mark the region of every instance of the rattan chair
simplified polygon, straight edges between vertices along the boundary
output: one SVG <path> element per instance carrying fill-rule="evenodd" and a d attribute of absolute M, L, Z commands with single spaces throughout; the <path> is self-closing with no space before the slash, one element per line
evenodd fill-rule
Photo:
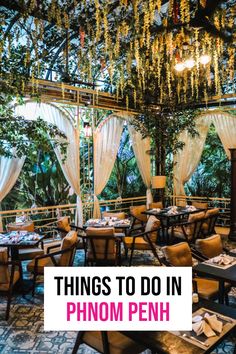
<path fill-rule="evenodd" d="M 153 202 L 149 204 L 149 209 L 155 209 L 155 208 L 159 209 L 163 209 L 163 202 L 161 201 L 157 202 Z"/>

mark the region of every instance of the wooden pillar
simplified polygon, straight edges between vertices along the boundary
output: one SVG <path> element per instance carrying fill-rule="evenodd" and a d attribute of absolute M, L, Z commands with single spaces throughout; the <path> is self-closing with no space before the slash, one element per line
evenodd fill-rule
<path fill-rule="evenodd" d="M 231 209 L 230 228 L 229 239 L 233 241 L 236 241 L 236 148 L 231 148 L 233 149 L 229 149 L 231 154 Z"/>

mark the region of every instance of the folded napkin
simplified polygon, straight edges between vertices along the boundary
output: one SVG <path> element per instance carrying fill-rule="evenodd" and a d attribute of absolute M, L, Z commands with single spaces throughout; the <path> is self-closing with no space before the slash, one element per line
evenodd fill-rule
<path fill-rule="evenodd" d="M 221 254 L 220 255 L 209 260 L 209 262 L 214 263 L 220 265 L 228 265 L 230 264 L 235 260 L 234 257 L 228 256 L 230 255 Z"/>
<path fill-rule="evenodd" d="M 174 215 L 178 214 L 178 210 L 176 209 L 170 209 L 167 213 L 167 215 Z"/>
<path fill-rule="evenodd" d="M 192 205 L 186 205 L 186 209 L 188 209 L 188 211 L 195 211 L 196 209 L 196 207 Z"/>
<path fill-rule="evenodd" d="M 122 220 L 117 220 L 115 223 L 115 224 L 120 225 L 126 224 L 125 225 L 130 223 L 129 219 L 120 219 Z"/>
<path fill-rule="evenodd" d="M 95 224 L 101 222 L 101 219 L 89 219 L 87 222 L 87 224 Z"/>
<path fill-rule="evenodd" d="M 195 316 L 197 317 L 193 318 L 193 323 L 192 327 L 197 336 L 204 334 L 207 338 L 212 337 L 217 335 L 216 332 L 219 334 L 221 333 L 223 328 L 223 324 L 222 322 L 218 320 L 216 315 L 210 315 L 207 313 L 203 316 L 205 317 L 199 316 Z"/>

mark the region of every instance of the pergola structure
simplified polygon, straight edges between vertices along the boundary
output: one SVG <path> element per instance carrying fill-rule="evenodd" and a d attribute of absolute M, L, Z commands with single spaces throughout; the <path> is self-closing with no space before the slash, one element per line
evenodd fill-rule
<path fill-rule="evenodd" d="M 136 0 L 131 3 L 124 1 L 57 1 L 26 2 L 25 1 L 0 1 L 2 13 L 2 57 L 1 76 L 7 78 L 8 84 L 18 87 L 18 92 L 24 93 L 27 82 L 31 84 L 31 94 L 36 95 L 41 93 L 39 80 L 53 80 L 79 87 L 105 91 L 113 93 L 119 106 L 124 106 L 128 109 L 141 108 L 145 105 L 184 105 L 188 100 L 188 105 L 215 100 L 214 96 L 220 97 L 226 94 L 234 94 L 235 79 L 234 75 L 235 55 L 235 1 L 206 0 L 178 1 L 155 1 L 143 2 Z M 77 103 L 84 103 L 85 97 L 77 98 Z M 87 101 L 98 101 L 99 95 L 105 95 L 98 92 L 97 100 L 93 97 Z M 107 95 L 104 105 L 110 104 Z M 8 42 L 8 49 L 3 45 Z M 111 106 L 117 106 L 110 101 Z M 65 96 L 69 96 L 65 91 Z"/>

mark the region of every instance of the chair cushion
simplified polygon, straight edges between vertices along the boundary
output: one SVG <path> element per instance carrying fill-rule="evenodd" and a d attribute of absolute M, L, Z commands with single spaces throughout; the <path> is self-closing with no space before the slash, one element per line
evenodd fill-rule
<path fill-rule="evenodd" d="M 115 229 L 112 227 L 108 227 L 100 228 L 88 227 L 86 230 L 86 235 L 89 236 L 114 236 L 115 232 Z"/>
<path fill-rule="evenodd" d="M 136 217 L 143 222 L 147 223 L 147 215 L 141 213 L 143 212 L 147 210 L 147 209 L 146 205 L 141 205 L 139 206 L 131 206 L 130 209 L 131 216 L 132 214 L 135 218 Z"/>
<path fill-rule="evenodd" d="M 15 270 L 14 272 L 13 281 L 13 285 L 17 284 L 16 283 L 20 278 L 20 274 L 19 270 Z M 0 282 L 0 291 L 7 291 L 9 290 L 10 280 L 9 283 L 8 283 L 1 284 Z M 9 275 L 11 271 L 11 270 L 10 266 L 9 269 Z"/>
<path fill-rule="evenodd" d="M 103 218 L 106 217 L 115 217 L 121 220 L 125 219 L 126 217 L 125 213 L 123 212 L 106 212 L 106 211 L 102 213 Z"/>
<path fill-rule="evenodd" d="M 204 219 L 205 215 L 205 212 L 197 212 L 199 213 L 195 213 L 189 214 L 188 221 L 189 222 L 193 223 L 192 224 L 184 226 L 183 227 L 187 236 L 188 240 L 190 240 L 192 239 L 195 228 L 195 226 L 194 222 L 198 221 L 199 220 Z M 174 237 L 179 238 L 183 240 L 186 240 L 182 227 L 178 226 L 177 226 L 173 228 L 174 233 Z M 169 231 L 169 234 L 172 235 L 172 231 Z"/>
<path fill-rule="evenodd" d="M 184 240 L 186 240 L 185 235 L 184 235 L 182 227 L 178 226 L 177 226 L 173 228 L 174 237 Z M 184 226 L 184 229 L 186 233 L 188 239 L 191 239 L 192 233 L 191 228 L 190 230 L 189 226 Z M 171 237 L 172 235 L 172 230 L 170 229 L 169 228 L 168 233 Z"/>
<path fill-rule="evenodd" d="M 63 250 L 67 248 L 71 247 L 75 244 L 77 243 L 78 239 L 77 232 L 75 231 L 70 231 L 62 241 L 61 244 L 61 250 Z"/>
<path fill-rule="evenodd" d="M 137 250 L 151 250 L 151 249 L 149 245 L 144 239 L 143 237 L 137 237 L 135 240 L 135 245 L 134 249 Z M 123 241 L 124 241 L 126 247 L 130 249 L 132 248 L 133 241 L 133 237 L 124 237 Z"/>
<path fill-rule="evenodd" d="M 161 202 L 154 202 L 149 204 L 149 208 L 152 209 L 156 208 L 163 209 L 163 202 L 159 201 Z"/>
<path fill-rule="evenodd" d="M 192 266 L 192 256 L 190 248 L 187 242 L 182 242 L 177 244 L 163 247 L 162 250 L 165 257 L 169 264 L 173 266 Z"/>
<path fill-rule="evenodd" d="M 68 216 L 64 216 L 64 217 L 59 218 L 57 222 L 57 223 L 58 228 L 65 230 L 67 232 L 71 231 L 71 228 L 69 222 L 69 218 Z"/>
<path fill-rule="evenodd" d="M 193 224 L 192 224 L 188 226 L 190 231 L 190 235 L 192 235 L 194 231 L 194 226 L 194 222 L 198 221 L 205 218 L 205 213 L 203 210 L 202 212 L 194 213 L 190 214 L 188 219 L 188 223 L 189 222 L 193 223 Z"/>
<path fill-rule="evenodd" d="M 23 249 L 19 249 L 19 260 L 30 260 L 36 257 L 36 256 L 43 255 L 44 253 L 44 251 L 40 248 L 27 248 Z"/>
<path fill-rule="evenodd" d="M 214 280 L 202 278 L 194 278 L 194 279 L 197 283 L 197 285 L 198 293 L 200 297 L 208 300 L 212 298 L 216 298 L 218 296 L 219 290 L 219 282 Z M 226 294 L 230 289 L 231 287 L 229 283 L 225 283 L 225 288 Z"/>
<path fill-rule="evenodd" d="M 193 213 L 189 214 L 188 221 L 189 222 L 194 222 L 199 220 L 205 218 L 205 212 L 203 211 L 195 213 Z"/>
<path fill-rule="evenodd" d="M 0 265 L 0 284 L 9 284 L 10 280 L 10 276 L 9 267 L 6 265 Z M 0 248 L 0 262 L 4 262 L 3 263 L 8 261 L 8 253 L 7 248 Z"/>
<path fill-rule="evenodd" d="M 108 336 L 108 340 L 109 344 L 110 354 L 124 354 L 139 353 L 143 352 L 146 348 L 140 345 L 122 334 L 119 332 L 113 331 L 111 332 L 107 332 Z M 86 331 L 83 336 L 83 342 L 97 351 L 101 353 L 104 353 L 103 348 L 101 332 L 90 331 Z"/>
<path fill-rule="evenodd" d="M 25 222 L 21 224 L 13 224 L 15 223 L 9 224 L 7 226 L 7 230 L 8 232 L 13 231 L 23 231 L 34 232 L 35 230 L 34 223 L 31 221 L 27 222 Z"/>
<path fill-rule="evenodd" d="M 77 232 L 75 231 L 70 231 L 64 238 L 61 243 L 61 250 L 64 250 L 71 247 L 76 246 L 78 239 Z M 71 252 L 74 252 L 72 251 L 68 251 L 60 256 L 59 266 L 68 266 L 71 258 Z"/>
<path fill-rule="evenodd" d="M 206 209 L 208 208 L 208 204 L 207 202 L 203 202 L 193 201 L 192 204 L 194 207 L 201 209 Z"/>
<path fill-rule="evenodd" d="M 96 243 L 95 249 L 96 257 L 97 260 L 114 260 L 117 258 L 116 253 L 116 248 L 114 244 L 110 241 L 109 243 L 107 257 L 105 257 L 104 248 L 105 247 L 98 248 Z M 94 260 L 95 262 L 95 258 L 93 252 L 89 249 L 88 253 L 87 254 L 87 260 L 91 261 Z"/>
<path fill-rule="evenodd" d="M 38 266 L 37 270 L 38 274 L 44 274 L 44 267 L 49 267 L 54 266 L 54 265 L 50 257 L 45 258 L 41 259 L 38 262 Z M 27 270 L 32 273 L 34 272 L 35 260 L 34 258 L 32 261 L 27 264 Z M 59 261 L 59 257 L 57 256 L 55 256 L 55 258 L 57 262 Z"/>
<path fill-rule="evenodd" d="M 202 224 L 202 229 L 204 232 L 208 231 L 208 224 L 209 223 L 205 222 Z"/>
<path fill-rule="evenodd" d="M 196 249 L 206 257 L 211 258 L 217 256 L 223 252 L 223 247 L 220 235 L 214 235 L 205 239 L 197 239 L 195 243 L 195 245 Z"/>
<path fill-rule="evenodd" d="M 107 228 L 93 228 L 91 227 L 86 229 L 86 234 L 88 237 L 88 259 L 94 259 L 92 244 L 94 245 L 96 257 L 97 259 L 114 259 L 116 258 L 116 248 L 115 229 L 111 227 Z M 106 244 L 108 241 L 107 256 L 106 258 L 105 257 L 105 252 Z M 89 236 L 93 236 L 91 240 L 89 240 Z M 106 238 L 107 237 L 110 239 L 106 240 Z M 96 237 L 98 237 L 97 241 Z"/>
<path fill-rule="evenodd" d="M 215 208 L 211 209 L 208 209 L 206 212 L 205 216 L 206 218 L 214 215 L 219 213 L 219 208 Z"/>
<path fill-rule="evenodd" d="M 149 216 L 145 229 L 145 232 L 149 232 L 156 229 L 160 227 L 160 220 L 155 217 L 156 216 L 150 215 L 152 216 Z M 157 238 L 157 231 L 156 231 L 154 232 L 153 232 L 148 235 L 152 242 L 156 242 Z"/>
<path fill-rule="evenodd" d="M 176 202 L 176 206 L 182 207 L 186 207 L 187 203 L 186 199 L 177 199 Z"/>

